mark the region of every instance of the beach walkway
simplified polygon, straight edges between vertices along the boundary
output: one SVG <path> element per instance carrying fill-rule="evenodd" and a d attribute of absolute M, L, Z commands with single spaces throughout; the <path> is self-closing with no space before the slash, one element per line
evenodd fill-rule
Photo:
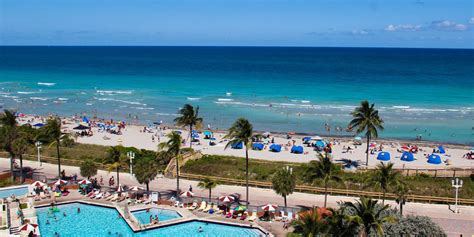
<path fill-rule="evenodd" d="M 460 206 L 460 214 L 453 213 L 448 205 L 438 204 L 429 204 L 408 202 L 404 207 L 404 213 L 407 215 L 412 214 L 429 216 L 436 222 L 441 225 L 446 232 L 451 236 L 458 236 L 461 234 L 468 236 L 474 234 L 474 206 Z M 250 187 L 250 204 L 258 206 L 267 204 L 270 199 L 273 203 L 279 205 L 283 205 L 283 199 L 271 189 L 256 188 Z M 288 206 L 322 206 L 324 201 L 325 196 L 305 193 L 294 193 L 288 197 Z M 238 193 L 242 194 L 242 199 L 245 199 L 245 186 L 218 185 L 213 191 L 213 199 L 224 194 Z M 175 190 L 176 180 L 160 177 L 150 183 L 150 189 L 157 191 L 166 191 Z M 44 163 L 40 168 L 38 163 L 34 161 L 24 161 L 24 166 L 28 166 L 35 169 L 48 177 L 53 177 L 57 175 L 57 165 Z M 208 197 L 208 191 L 199 189 L 197 186 L 198 181 L 186 180 L 181 179 L 180 186 L 185 189 L 192 185 L 194 191 L 197 196 Z M 334 196 L 329 196 L 328 201 L 328 206 L 332 207 L 336 207 L 338 201 L 354 201 L 356 197 Z M 120 180 L 123 185 L 138 185 L 135 179 L 128 173 L 120 173 Z M 80 174 L 79 167 L 66 166 L 62 166 L 67 175 Z M 7 170 L 9 166 L 9 160 L 1 157 L 0 162 L 1 170 Z M 115 174 L 100 170 L 96 177 L 103 176 L 105 182 L 109 177 Z M 386 203 L 394 207 L 398 205 L 393 201 L 386 201 Z"/>

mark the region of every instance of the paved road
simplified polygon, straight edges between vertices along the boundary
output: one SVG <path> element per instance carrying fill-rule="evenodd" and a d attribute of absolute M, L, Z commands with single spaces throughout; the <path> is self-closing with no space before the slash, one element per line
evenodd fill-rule
<path fill-rule="evenodd" d="M 404 213 L 429 216 L 436 222 L 441 225 L 450 236 L 458 236 L 462 233 L 464 237 L 474 235 L 474 207 L 470 206 L 460 206 L 461 213 L 456 214 L 449 210 L 449 205 L 415 203 L 409 202 L 404 207 Z M 250 187 L 250 203 L 253 205 L 264 205 L 270 202 L 279 205 L 283 205 L 283 199 L 272 190 L 259 188 L 254 188 Z M 294 193 L 288 197 L 288 206 L 322 206 L 324 202 L 324 196 L 304 193 Z M 218 185 L 212 192 L 214 198 L 225 194 L 238 193 L 242 194 L 242 199 L 245 199 L 245 187 L 240 186 L 222 185 Z M 159 191 L 174 190 L 176 187 L 176 180 L 160 177 L 150 183 L 150 189 Z M 45 163 L 40 167 L 38 163 L 34 161 L 24 161 L 24 166 L 29 166 L 43 173 L 48 177 L 53 177 L 57 175 L 57 165 L 49 164 Z M 208 197 L 208 191 L 199 189 L 196 181 L 186 180 L 181 179 L 180 185 L 181 189 L 188 189 L 191 184 L 194 192 L 197 196 Z M 336 207 L 338 201 L 354 201 L 355 197 L 335 196 L 328 196 L 328 206 L 332 207 Z M 138 185 L 135 179 L 127 173 L 120 173 L 120 180 L 123 185 Z M 66 166 L 62 166 L 67 175 L 80 174 L 78 167 Z M 0 158 L 0 170 L 9 170 L 9 159 Z M 97 177 L 103 176 L 105 184 L 111 176 L 116 174 L 105 171 L 99 171 Z M 392 201 L 388 201 L 385 203 L 397 207 L 396 203 Z"/>

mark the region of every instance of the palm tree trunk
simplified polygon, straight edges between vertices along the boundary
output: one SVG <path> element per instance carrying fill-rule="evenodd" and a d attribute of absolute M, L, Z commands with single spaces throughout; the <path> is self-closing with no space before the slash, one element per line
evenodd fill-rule
<path fill-rule="evenodd" d="M 13 171 L 14 167 L 13 168 L 14 160 L 14 155 L 12 154 L 10 154 L 10 163 L 11 177 L 11 181 L 13 182 L 15 181 L 14 170 Z"/>
<path fill-rule="evenodd" d="M 146 189 L 148 193 L 149 191 L 149 182 L 146 182 Z"/>
<path fill-rule="evenodd" d="M 117 186 L 121 185 L 120 184 L 119 175 L 119 167 L 116 168 L 117 180 Z"/>
<path fill-rule="evenodd" d="M 247 200 L 246 205 L 246 206 L 248 210 L 249 200 L 249 162 L 248 151 L 247 147 L 245 147 L 246 151 L 246 202 Z"/>
<path fill-rule="evenodd" d="M 283 195 L 284 200 L 285 210 L 287 207 L 287 200 L 286 195 Z"/>
<path fill-rule="evenodd" d="M 211 190 L 213 189 L 209 188 L 209 202 L 211 202 L 211 193 L 212 191 Z"/>
<path fill-rule="evenodd" d="M 369 149 L 370 137 L 368 133 L 366 136 L 367 137 L 367 141 L 366 154 L 366 167 L 368 167 L 369 153 Z"/>
<path fill-rule="evenodd" d="M 386 192 L 384 188 L 383 190 L 382 203 L 382 205 L 384 205 L 385 197 Z"/>
<path fill-rule="evenodd" d="M 192 139 L 193 141 L 192 136 L 192 125 L 190 125 L 190 132 L 189 137 L 190 135 L 190 148 L 192 148 Z"/>
<path fill-rule="evenodd" d="M 176 163 L 176 171 L 177 185 L 176 192 L 177 190 L 177 195 L 179 195 L 179 160 L 178 162 L 179 158 L 178 156 L 180 155 L 176 155 L 175 159 Z"/>
<path fill-rule="evenodd" d="M 403 218 L 403 202 L 401 199 L 400 204 L 400 213 Z"/>
<path fill-rule="evenodd" d="M 58 139 L 56 142 L 57 157 L 58 163 L 58 174 L 61 179 L 61 169 L 60 154 L 59 144 L 60 142 Z"/>
<path fill-rule="evenodd" d="M 325 194 L 324 205 L 325 209 L 327 205 L 327 199 L 328 191 L 327 193 L 328 185 L 329 184 L 325 183 Z"/>
<path fill-rule="evenodd" d="M 20 182 L 22 183 L 24 182 L 23 169 L 23 162 L 22 155 L 21 153 L 19 157 L 20 159 Z"/>

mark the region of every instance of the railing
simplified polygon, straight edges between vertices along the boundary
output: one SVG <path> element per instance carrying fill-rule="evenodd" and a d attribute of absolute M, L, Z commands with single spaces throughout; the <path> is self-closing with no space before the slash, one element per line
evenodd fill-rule
<path fill-rule="evenodd" d="M 362 196 L 381 199 L 384 193 L 378 192 L 367 191 L 348 189 L 340 189 L 328 188 L 328 194 L 332 195 L 353 196 Z M 222 183 L 234 185 L 244 186 L 247 182 L 244 180 L 218 177 L 214 177 L 199 175 L 185 173 L 181 173 L 180 177 L 188 179 L 197 180 L 201 180 L 207 177 Z M 415 202 L 442 203 L 452 203 L 456 202 L 454 198 L 446 197 L 426 196 L 420 195 L 407 195 L 407 200 Z M 317 193 L 321 194 L 324 193 L 324 188 L 304 185 L 296 185 L 295 191 L 301 192 L 312 193 Z M 269 182 L 253 181 L 249 181 L 249 185 L 255 187 L 271 189 L 273 184 Z M 474 199 L 458 199 L 458 204 L 470 205 L 474 205 Z M 386 198 L 391 199 L 395 199 L 396 195 L 392 193 L 386 193 Z"/>

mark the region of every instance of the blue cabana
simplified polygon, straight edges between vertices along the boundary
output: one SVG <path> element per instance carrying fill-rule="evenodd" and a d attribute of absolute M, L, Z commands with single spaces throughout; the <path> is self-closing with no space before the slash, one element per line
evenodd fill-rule
<path fill-rule="evenodd" d="M 242 149 L 243 147 L 243 143 L 241 142 L 237 143 L 235 143 L 231 145 L 231 148 L 234 149 Z"/>
<path fill-rule="evenodd" d="M 84 116 L 82 120 L 83 122 L 88 123 L 89 123 L 89 119 L 88 118 Z"/>
<path fill-rule="evenodd" d="M 431 154 L 428 158 L 427 162 L 431 164 L 440 164 L 442 163 L 441 158 L 439 155 L 435 154 Z"/>
<path fill-rule="evenodd" d="M 441 154 L 445 154 L 446 153 L 444 147 L 442 146 L 438 146 L 439 153 Z"/>
<path fill-rule="evenodd" d="M 378 152 L 377 160 L 387 161 L 390 160 L 390 153 L 386 152 L 380 152 L 379 154 Z"/>
<path fill-rule="evenodd" d="M 208 139 L 212 137 L 213 137 L 213 133 L 210 131 L 207 130 L 203 132 L 203 134 L 207 140 Z"/>
<path fill-rule="evenodd" d="M 34 127 L 42 127 L 45 125 L 42 123 L 37 123 L 32 126 Z"/>
<path fill-rule="evenodd" d="M 320 140 L 317 140 L 319 141 L 316 141 L 315 146 L 322 148 L 323 148 L 327 145 L 326 144 L 324 141 Z"/>
<path fill-rule="evenodd" d="M 304 150 L 302 146 L 293 146 L 291 149 L 291 153 L 298 154 L 302 154 Z"/>
<path fill-rule="evenodd" d="M 260 143 L 253 143 L 252 148 L 254 150 L 263 150 L 264 146 L 264 144 Z"/>
<path fill-rule="evenodd" d="M 414 155 L 410 152 L 403 152 L 403 153 L 400 159 L 403 161 L 407 161 L 410 162 L 415 160 L 414 157 Z"/>
<path fill-rule="evenodd" d="M 280 152 L 281 150 L 281 145 L 277 144 L 273 144 L 269 146 L 270 150 L 270 151 L 275 152 Z"/>
<path fill-rule="evenodd" d="M 305 144 L 311 143 L 310 142 L 312 138 L 310 137 L 303 137 L 302 142 L 303 140 L 304 145 Z"/>

